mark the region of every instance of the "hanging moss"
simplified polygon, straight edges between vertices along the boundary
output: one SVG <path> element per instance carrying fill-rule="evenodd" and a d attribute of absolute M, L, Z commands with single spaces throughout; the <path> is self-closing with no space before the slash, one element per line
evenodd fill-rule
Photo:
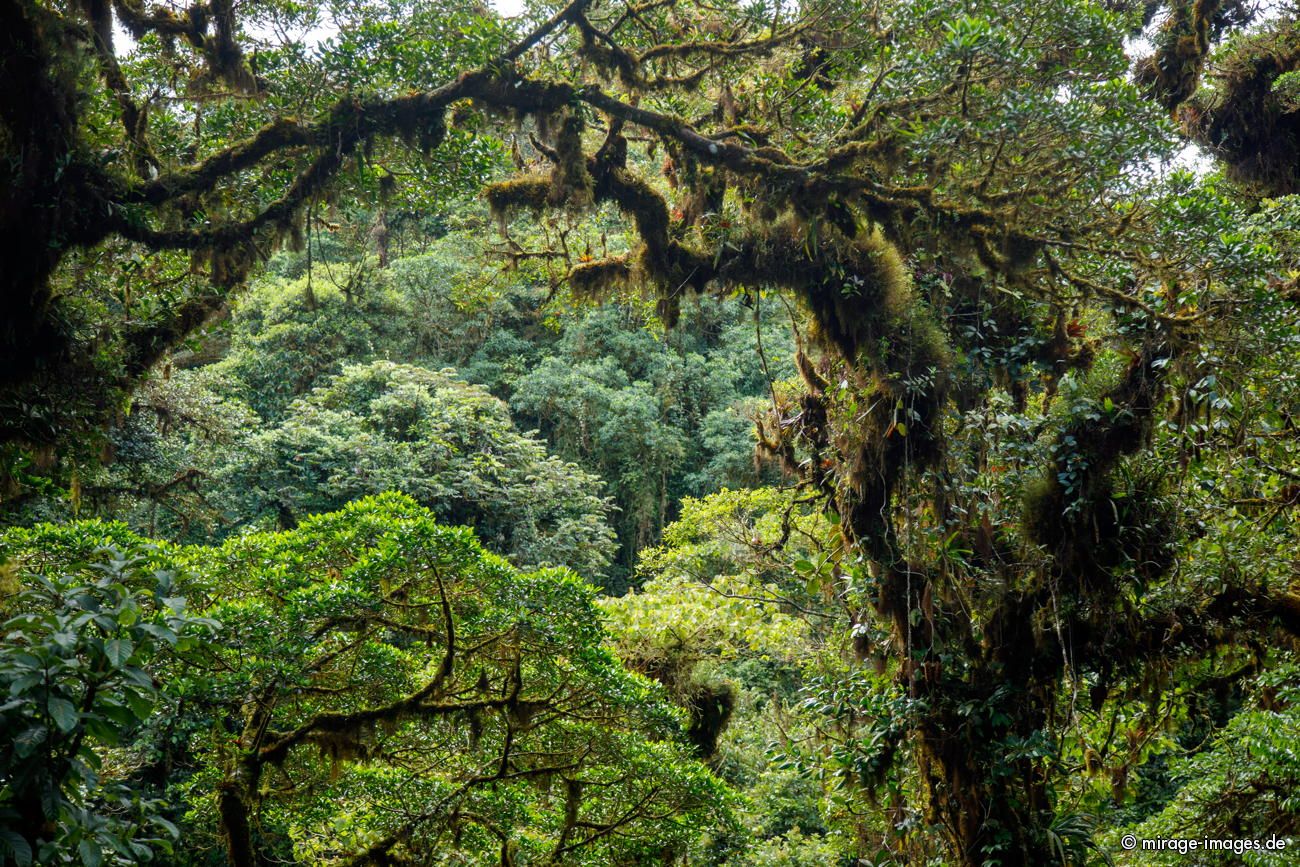
<path fill-rule="evenodd" d="M 1207 53 L 1219 33 L 1238 11 L 1238 4 L 1220 0 L 1175 0 L 1169 6 L 1169 13 L 1155 37 L 1156 49 L 1152 55 L 1139 61 L 1134 68 L 1134 79 L 1167 108 L 1173 109 L 1189 98 L 1195 91 Z"/>
<path fill-rule="evenodd" d="M 1027 538 L 1051 551 L 1057 548 L 1070 531 L 1064 520 L 1067 506 L 1064 489 L 1055 478 L 1044 477 L 1026 484 L 1023 495 L 1023 525 Z"/>
<path fill-rule="evenodd" d="M 681 307 L 679 293 L 660 295 L 656 303 L 656 315 L 666 328 L 675 328 L 680 318 Z"/>
<path fill-rule="evenodd" d="M 618 290 L 627 288 L 632 279 L 632 269 L 626 256 L 605 259 L 581 264 L 572 269 L 568 276 L 568 283 L 572 291 L 580 297 L 590 300 L 598 300 L 606 298 Z"/>
<path fill-rule="evenodd" d="M 686 192 L 681 198 L 679 208 L 681 215 L 681 222 L 685 225 L 697 225 L 705 215 L 718 215 L 722 213 L 727 187 L 727 176 L 712 166 L 697 168 Z"/>
<path fill-rule="evenodd" d="M 1279 79 L 1300 69 L 1300 19 L 1293 18 L 1279 22 L 1258 33 L 1234 39 L 1213 58 L 1210 76 L 1214 87 L 1202 89 L 1180 112 L 1180 121 L 1191 136 L 1226 162 L 1231 177 L 1264 195 L 1277 196 L 1300 192 L 1300 105 L 1286 98 L 1285 87 L 1276 87 Z"/>
<path fill-rule="evenodd" d="M 553 207 L 566 207 L 573 210 L 581 210 L 590 206 L 593 198 L 593 180 L 588 170 L 587 160 L 582 148 L 582 135 L 585 125 L 581 117 L 574 113 L 569 113 L 561 121 L 555 139 L 553 155 L 555 163 L 552 173 L 548 203 Z"/>
<path fill-rule="evenodd" d="M 1158 477 L 1141 473 L 1122 474 L 1122 461 L 1147 443 L 1159 394 L 1153 364 L 1163 350 L 1151 347 L 1146 355 L 1133 360 L 1118 383 L 1105 394 L 1105 401 L 1114 408 L 1104 413 L 1087 412 L 1067 424 L 1058 436 L 1054 459 L 1046 477 L 1025 489 L 1023 526 L 1028 539 L 1053 553 L 1057 573 L 1078 582 L 1084 589 L 1109 586 L 1115 570 L 1124 567 L 1149 582 L 1173 565 L 1168 546 L 1173 538 L 1175 522 L 1159 489 Z"/>
<path fill-rule="evenodd" d="M 635 222 L 638 233 L 647 250 L 652 267 L 647 273 L 653 276 L 661 274 L 668 266 L 670 216 L 667 205 L 661 195 L 644 179 L 632 172 L 622 168 L 616 168 L 607 173 L 603 181 L 603 192 L 616 202 L 621 212 Z"/>
<path fill-rule="evenodd" d="M 506 220 L 522 211 L 540 213 L 547 205 L 551 189 L 551 179 L 538 175 L 527 175 L 491 184 L 485 187 L 483 194 L 494 217 L 500 220 Z"/>
<path fill-rule="evenodd" d="M 846 361 L 855 362 L 861 352 L 876 345 L 897 318 L 905 316 L 911 304 L 910 277 L 896 248 L 877 230 L 851 240 L 831 229 L 822 233 L 791 216 L 762 233 L 750 245 L 749 255 L 722 267 L 724 278 L 730 271 L 738 283 L 778 285 L 795 291 L 811 309 L 820 341 L 835 348 Z"/>
<path fill-rule="evenodd" d="M 1109 589 L 1116 578 L 1138 579 L 1148 585 L 1172 567 L 1177 522 L 1157 476 L 1137 469 L 1097 477 L 1084 497 L 1076 497 L 1053 478 L 1040 480 L 1026 489 L 1024 503 L 1024 526 L 1027 536 L 1053 554 L 1058 572 L 1078 582 L 1083 589 Z"/>
<path fill-rule="evenodd" d="M 717 751 L 718 740 L 734 712 L 737 698 L 734 685 L 724 682 L 695 684 L 685 698 L 690 719 L 687 736 L 702 758 L 712 757 Z"/>
<path fill-rule="evenodd" d="M 852 239 L 831 233 L 817 244 L 815 256 L 809 257 L 808 240 L 796 247 L 800 239 L 793 222 L 785 224 L 769 254 L 779 258 L 766 264 L 787 271 L 781 283 L 799 292 L 814 318 L 814 336 L 835 349 L 850 364 L 865 364 L 875 375 L 877 388 L 891 397 L 888 406 L 891 422 L 904 422 L 910 428 L 917 420 L 924 429 L 935 418 L 944 392 L 943 381 L 951 362 L 943 333 L 914 292 L 910 274 L 895 246 L 877 229 L 862 232 Z M 896 400 L 901 398 L 920 419 L 894 418 Z M 914 432 L 895 427 L 901 438 Z"/>
<path fill-rule="evenodd" d="M 459 130 L 476 130 L 483 125 L 483 119 L 481 111 L 469 100 L 461 100 L 452 105 L 450 115 L 450 127 Z"/>

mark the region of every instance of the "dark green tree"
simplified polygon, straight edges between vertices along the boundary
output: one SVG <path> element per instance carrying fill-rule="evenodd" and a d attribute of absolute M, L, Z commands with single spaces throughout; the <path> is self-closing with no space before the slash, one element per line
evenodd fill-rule
<path fill-rule="evenodd" d="M 0 863 L 17 865 L 135 863 L 164 860 L 172 855 L 180 833 L 160 801 L 148 797 L 106 768 L 104 751 L 132 738 L 154 714 L 166 714 L 175 707 L 160 694 L 158 674 L 179 664 L 210 638 L 218 623 L 189 614 L 169 572 L 152 568 L 151 557 L 127 550 L 103 549 L 81 573 L 21 576 L 15 563 L 5 567 L 6 597 L 0 604 L 4 649 L 0 656 L 0 684 L 5 698 L 0 715 Z M 41 553 L 58 561 L 57 539 L 47 539 L 51 549 Z M 6 539 L 6 555 L 30 540 Z M 83 530 L 83 539 L 93 539 L 98 527 Z"/>
<path fill-rule="evenodd" d="M 566 565 L 594 581 L 601 577 L 613 554 L 613 534 L 605 523 L 610 507 L 601 494 L 601 480 L 547 453 L 544 443 L 516 432 L 504 403 L 450 374 L 386 362 L 350 366 L 290 406 L 281 424 L 252 436 L 221 470 L 225 496 L 245 522 L 258 516 L 275 516 L 281 525 L 291 525 L 304 515 L 335 510 L 356 498 L 397 489 L 427 505 L 444 522 L 472 526 L 485 544 L 526 568 Z"/>

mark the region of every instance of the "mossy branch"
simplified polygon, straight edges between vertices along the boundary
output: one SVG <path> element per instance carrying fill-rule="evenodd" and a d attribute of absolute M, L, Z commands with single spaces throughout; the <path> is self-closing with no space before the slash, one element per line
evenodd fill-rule
<path fill-rule="evenodd" d="M 420 689 L 394 702 L 353 712 L 325 712 L 317 714 L 291 731 L 272 735 L 272 741 L 257 752 L 257 761 L 262 764 L 281 764 L 292 749 L 322 736 L 354 732 L 363 727 L 382 722 L 393 722 L 410 717 L 445 717 L 461 713 L 505 709 L 517 702 L 521 683 L 517 667 L 508 686 L 509 693 L 503 697 L 462 702 L 429 701 L 441 684 L 436 678 Z"/>

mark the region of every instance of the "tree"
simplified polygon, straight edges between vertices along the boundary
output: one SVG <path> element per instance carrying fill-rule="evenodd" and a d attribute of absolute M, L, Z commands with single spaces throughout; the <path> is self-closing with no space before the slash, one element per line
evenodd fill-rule
<path fill-rule="evenodd" d="M 906 730 L 918 708 L 891 671 L 880 647 L 888 637 L 870 620 L 854 621 L 852 583 L 837 525 L 818 511 L 816 500 L 793 490 L 760 489 L 725 492 L 683 503 L 682 518 L 666 530 L 664 545 L 644 553 L 641 564 L 644 591 L 601 603 L 610 614 L 616 650 L 630 665 L 672 685 L 678 701 L 691 710 L 698 693 L 727 695 L 729 712 L 710 765 L 741 795 L 746 836 L 717 838 L 711 853 L 718 863 L 796 865 L 864 859 L 870 863 L 893 864 L 905 839 L 907 857 L 922 863 L 943 862 L 942 845 L 923 829 L 924 781 L 899 758 L 908 749 Z"/>
<path fill-rule="evenodd" d="M 220 622 L 221 634 L 196 656 L 156 671 L 173 725 L 191 734 L 173 756 L 192 767 L 168 792 L 184 799 L 186 849 L 197 862 L 206 846 L 217 845 L 232 865 L 250 865 L 281 858 L 309 863 L 393 864 L 432 855 L 438 862 L 677 863 L 703 827 L 726 821 L 727 792 L 687 755 L 679 715 L 650 681 L 627 672 L 601 644 L 604 635 L 588 583 L 558 569 L 524 574 L 479 547 L 469 530 L 439 526 L 430 511 L 406 497 L 388 493 L 309 520 L 290 532 L 247 534 L 220 547 L 166 548 L 162 557 L 177 567 L 177 586 L 207 600 L 204 613 Z M 102 525 L 92 523 L 6 534 L 5 555 L 25 571 L 67 569 L 93 573 L 102 567 L 95 556 L 77 563 Z M 135 668 L 128 668 L 95 699 L 106 707 L 137 707 Z M 143 618 L 131 629 L 144 630 L 132 651 L 119 633 L 103 647 L 129 667 L 152 633 Z M 61 733 L 78 730 L 69 707 L 50 703 Z M 136 549 L 143 543 L 118 525 L 111 533 Z M 24 655 L 5 653 L 5 665 L 24 665 Z M 132 720 L 153 713 L 142 703 Z M 131 730 L 146 743 L 151 733 Z"/>
<path fill-rule="evenodd" d="M 1150 189 L 1159 204 L 1149 209 L 1133 199 L 1132 168 L 1161 154 L 1160 121 L 1124 79 L 1123 20 L 1083 6 L 935 22 L 926 6 L 891 8 L 881 45 L 844 47 L 838 56 L 871 97 L 844 122 L 832 113 L 828 152 L 802 161 L 730 138 L 727 116 L 709 137 L 641 108 L 630 118 L 608 102 L 610 131 L 623 119 L 661 134 L 674 162 L 699 174 L 683 193 L 663 193 L 616 160 L 617 132 L 611 132 L 587 164 L 592 197 L 619 207 L 636 226 L 642 244 L 630 257 L 574 266 L 574 285 L 616 285 L 633 274 L 657 288 L 668 320 L 684 288 L 769 286 L 790 292 L 807 306 L 820 356 L 799 359 L 807 391 L 778 403 L 759 440 L 840 518 L 858 621 L 884 626 L 894 671 L 911 707 L 893 735 L 916 763 L 925 818 L 946 835 L 954 863 L 1045 863 L 1064 848 L 1087 846 L 1077 827 L 1057 822 L 1054 737 L 1062 679 L 1093 678 L 1103 689 L 1169 654 L 1206 652 L 1218 628 L 1294 631 L 1295 596 L 1287 589 L 1234 580 L 1215 593 L 1167 583 L 1176 529 L 1158 478 L 1128 460 L 1148 451 L 1166 388 L 1187 371 L 1187 349 L 1199 345 L 1199 308 L 1222 309 L 1263 282 L 1269 264 L 1170 242 L 1192 228 L 1180 218 L 1180 190 Z M 543 206 L 544 192 L 572 178 L 557 137 L 553 174 L 491 186 L 487 196 L 503 209 Z M 727 183 L 736 193 L 724 244 L 700 246 L 688 204 Z M 633 82 L 642 73 L 632 34 L 620 42 L 598 24 L 577 22 L 606 61 Z M 1007 447 L 1017 470 L 1007 488 L 990 480 L 989 443 Z M 1198 240 L 1231 246 L 1232 223 L 1201 209 Z M 990 421 L 1005 398 L 1022 427 L 1014 436 L 991 436 Z M 1200 624 L 1169 642 L 1171 622 Z"/>
<path fill-rule="evenodd" d="M 1159 462 L 1170 442 L 1158 436 L 1172 394 L 1186 413 L 1224 411 L 1200 399 L 1206 341 L 1244 329 L 1252 302 L 1267 292 L 1276 256 L 1239 244 L 1239 214 L 1211 205 L 1193 183 L 1152 181 L 1148 169 L 1181 143 L 1161 111 L 1190 93 L 1216 32 L 1236 25 L 1228 6 L 1175 4 L 1155 68 L 1174 83 L 1147 88 L 1129 80 L 1124 41 L 1143 24 L 1139 9 L 1069 1 L 976 5 L 811 3 L 801 8 L 578 1 L 534 16 L 518 40 L 487 25 L 469 57 L 482 63 L 431 89 L 394 95 L 387 75 L 376 94 L 348 95 L 292 119 L 278 112 L 244 141 L 149 171 L 97 167 L 72 107 L 76 93 L 97 93 L 110 117 L 130 115 L 70 68 L 78 16 L 10 2 L 1 18 L 7 143 L 27 154 L 0 227 L 38 255 L 10 274 L 4 294 L 31 333 L 47 334 L 48 279 L 69 253 L 116 236 L 149 249 L 199 251 L 222 288 L 247 269 L 255 247 L 291 231 L 344 169 L 367 164 L 367 146 L 404 138 L 436 153 L 489 110 L 519 120 L 519 175 L 487 187 L 484 195 L 504 226 L 507 257 L 551 261 L 578 296 L 645 288 L 670 326 L 690 292 L 742 292 L 756 305 L 775 294 L 801 306 L 811 324 L 797 359 L 803 393 L 776 394 L 759 440 L 839 522 L 853 623 L 874 625 L 908 713 L 892 730 L 921 783 L 917 807 L 944 839 L 951 864 L 1047 864 L 1082 835 L 1059 807 L 1060 734 L 1075 722 L 1077 686 L 1087 684 L 1102 706 L 1119 686 L 1136 691 L 1159 659 L 1211 666 L 1223 642 L 1300 631 L 1293 588 L 1225 569 L 1212 584 L 1184 582 L 1172 544 L 1200 528 L 1173 504 Z M 1229 51 L 1221 56 L 1232 97 L 1211 111 L 1233 160 L 1286 189 L 1292 41 L 1280 39 L 1232 77 Z M 205 45 L 208 72 L 234 86 L 255 85 L 227 5 L 185 22 L 118 3 L 118 15 Z M 572 248 L 560 217 L 527 247 L 510 234 L 513 216 L 617 212 L 635 234 L 626 251 Z M 128 337 L 127 380 L 221 300 L 218 292 L 163 306 L 166 315 Z M 1267 114 L 1281 144 L 1267 161 L 1263 142 L 1238 134 L 1255 106 Z M 35 352 L 13 368 L 20 380 L 49 353 Z M 36 106 L 54 107 L 58 123 L 35 123 Z M 259 183 L 272 176 L 286 192 L 273 197 Z M 114 77 L 114 62 L 100 49 L 101 74 Z M 37 199 L 56 206 L 16 217 Z M 202 206 L 218 219 L 191 227 Z M 1269 30 L 1288 33 L 1290 11 Z"/>
<path fill-rule="evenodd" d="M 601 607 L 608 613 L 616 651 L 628 666 L 660 681 L 691 714 L 694 740 L 703 756 L 716 757 L 719 737 L 730 721 L 739 699 L 734 684 L 716 669 L 738 658 L 756 658 L 778 665 L 792 665 L 810 652 L 809 625 L 798 618 L 802 611 L 777 585 L 763 581 L 767 576 L 741 566 L 732 570 L 725 553 L 734 545 L 745 550 L 751 541 L 715 537 L 699 541 L 699 536 L 721 528 L 727 517 L 759 537 L 758 529 L 745 526 L 745 518 L 755 514 L 770 520 L 775 516 L 762 513 L 781 498 L 769 488 L 741 492 L 723 491 L 703 501 L 687 501 L 682 519 L 669 526 L 665 546 L 645 551 L 640 566 L 642 586 L 624 596 L 601 601 Z"/>
<path fill-rule="evenodd" d="M 609 303 L 566 318 L 559 338 L 530 369 L 511 384 L 510 403 L 517 417 L 536 424 L 558 453 L 587 467 L 607 480 L 619 512 L 614 522 L 621 541 L 621 565 L 630 570 L 638 551 L 657 542 L 664 524 L 675 519 L 680 498 L 753 483 L 762 477 L 753 460 L 752 417 L 768 388 L 756 347 L 767 341 L 771 376 L 791 373 L 789 339 L 783 328 L 768 326 L 766 335 L 759 339 L 750 312 L 733 301 L 703 298 L 683 311 L 678 325 L 665 335 L 653 332 L 644 312 L 632 304 Z"/>
<path fill-rule="evenodd" d="M 481 256 L 475 236 L 459 230 L 432 244 L 427 254 L 393 259 L 384 270 L 321 242 L 315 256 L 315 285 L 308 295 L 305 254 L 281 253 L 224 319 L 133 392 L 129 410 L 105 432 L 102 454 L 71 462 L 66 489 L 27 476 L 27 490 L 4 505 L 12 521 L 26 522 L 95 514 L 124 519 L 149 536 L 188 541 L 223 535 L 266 517 L 340 505 L 355 491 L 378 492 L 384 483 L 429 497 L 469 497 L 469 505 L 438 504 L 454 521 L 480 520 L 487 509 L 498 516 L 479 528 L 488 544 L 515 557 L 540 545 L 578 557 L 569 564 L 608 587 L 621 587 L 639 546 L 653 540 L 683 493 L 700 494 L 757 480 L 750 418 L 765 387 L 751 314 L 732 299 L 700 299 L 667 336 L 634 304 L 615 302 L 565 311 L 544 307 L 547 291 L 537 275 L 517 270 L 502 274 L 499 261 L 452 258 L 468 246 Z M 305 410 L 294 404 L 334 381 L 347 366 L 396 357 L 435 371 L 447 367 L 514 404 L 514 416 L 537 426 L 553 452 L 604 478 L 614 507 L 606 519 L 621 537 L 613 572 L 585 556 L 587 545 L 533 515 L 545 492 L 518 485 L 429 485 L 427 473 L 442 477 L 471 463 L 476 434 L 439 422 L 459 445 L 423 469 L 374 443 L 375 453 L 361 457 L 333 449 L 331 462 L 341 473 L 354 458 L 375 472 L 349 477 L 327 494 L 325 475 L 289 471 L 295 441 L 327 421 L 334 434 L 315 433 L 338 446 L 338 416 Z M 790 346 L 779 321 L 762 337 L 772 373 L 789 374 Z M 510 536 L 528 537 L 532 525 L 543 533 L 539 539 L 499 548 Z M 594 481 L 579 473 L 571 481 L 594 492 Z M 440 405 L 448 421 L 466 407 Z M 551 501 L 558 507 L 573 498 L 560 494 Z M 269 492 L 288 484 L 284 498 Z M 282 432 L 265 436 L 264 424 Z"/>
<path fill-rule="evenodd" d="M 307 296 L 307 276 L 291 280 L 268 280 L 247 293 L 233 310 L 228 329 L 228 348 L 210 364 L 199 366 L 205 375 L 216 378 L 215 387 L 248 404 L 266 423 L 282 422 L 294 400 L 304 397 L 350 363 L 363 363 L 387 356 L 409 357 L 410 330 L 400 327 L 411 320 L 410 301 L 390 289 L 373 273 L 362 267 L 352 281 L 340 287 L 328 281 L 327 272 L 316 275 L 316 287 Z"/>
<path fill-rule="evenodd" d="M 849 753 L 818 727 L 848 732 L 871 723 L 832 711 L 823 718 L 811 711 L 828 701 L 822 690 L 806 691 L 807 685 L 853 676 L 843 651 L 853 640 L 816 565 L 834 543 L 834 531 L 810 503 L 800 503 L 793 492 L 762 488 L 719 492 L 701 500 L 684 500 L 680 518 L 665 529 L 663 545 L 642 552 L 637 575 L 639 588 L 598 603 L 608 615 L 613 648 L 626 665 L 663 683 L 674 700 L 691 715 L 691 738 L 717 775 L 737 790 L 744 833 L 715 832 L 709 841 L 708 863 L 749 864 L 839 863 L 862 854 L 858 841 L 884 830 L 879 816 L 854 810 L 849 803 L 862 791 L 855 776 L 826 758 L 827 752 Z"/>
<path fill-rule="evenodd" d="M 5 744 L 0 757 L 0 864 L 57 864 L 141 863 L 171 855 L 179 834 L 156 800 L 145 798 L 104 767 L 103 750 L 123 742 L 159 710 L 158 674 L 193 652 L 219 624 L 187 614 L 185 598 L 174 595 L 173 574 L 150 568 L 149 555 L 104 548 L 82 574 L 34 575 L 3 601 L 5 653 L 0 654 L 0 684 L 7 699 L 0 707 L 0 730 Z M 32 541 L 9 534 L 4 548 L 20 547 Z M 85 527 L 82 538 L 93 537 L 98 527 Z M 5 576 L 13 584 L 16 578 L 11 564 Z"/>
<path fill-rule="evenodd" d="M 1239 31 L 1258 14 L 1244 4 L 1235 2 L 1190 3 L 1173 2 L 1155 35 L 1156 51 L 1136 64 L 1137 78 L 1153 96 L 1170 109 L 1185 134 L 1224 161 L 1230 174 L 1253 196 L 1278 196 L 1300 192 L 1300 176 L 1296 169 L 1300 152 L 1300 104 L 1296 99 L 1296 85 L 1300 78 L 1299 24 L 1293 7 L 1245 32 Z"/>
<path fill-rule="evenodd" d="M 303 515 L 334 510 L 364 495 L 399 489 L 428 506 L 444 521 L 472 526 L 484 542 L 525 568 L 566 565 L 594 581 L 599 579 L 613 554 L 613 535 L 605 522 L 610 507 L 600 495 L 600 480 L 547 453 L 544 444 L 516 432 L 504 405 L 480 389 L 460 381 L 451 374 L 383 361 L 348 366 L 290 407 L 281 425 L 254 435 L 222 470 L 228 500 L 236 503 L 244 523 L 259 515 L 276 514 L 281 524 L 293 524 Z"/>
<path fill-rule="evenodd" d="M 1209 855 L 1220 863 L 1232 863 L 1236 855 L 1243 863 L 1286 864 L 1295 857 L 1274 844 L 1293 835 L 1298 824 L 1293 794 L 1297 786 L 1296 767 L 1291 754 L 1296 718 L 1295 665 L 1282 665 L 1262 678 L 1249 703 L 1218 732 L 1207 748 L 1177 760 L 1173 773 L 1182 786 L 1164 809 L 1133 829 L 1141 839 L 1176 837 L 1198 833 L 1230 840 L 1250 835 L 1249 843 L 1259 842 L 1260 850 Z M 1177 853 L 1147 854 L 1138 863 L 1178 863 Z"/>

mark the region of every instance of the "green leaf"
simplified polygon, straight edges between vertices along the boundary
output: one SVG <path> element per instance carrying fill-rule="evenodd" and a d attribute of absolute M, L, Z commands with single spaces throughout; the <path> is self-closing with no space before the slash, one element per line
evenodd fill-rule
<path fill-rule="evenodd" d="M 35 672 L 16 678 L 10 685 L 10 695 L 16 697 L 29 690 L 36 685 L 44 680 L 44 674 L 41 672 Z"/>
<path fill-rule="evenodd" d="M 3 845 L 4 850 L 10 854 L 17 867 L 30 867 L 33 862 L 33 854 L 30 846 L 25 839 L 16 832 L 8 829 L 0 829 L 0 845 Z"/>
<path fill-rule="evenodd" d="M 810 561 L 806 559 L 799 559 L 794 562 L 793 566 L 796 571 L 803 573 L 807 573 L 812 572 L 815 568 L 814 564 Z"/>
<path fill-rule="evenodd" d="M 152 699 L 133 690 L 126 690 L 125 695 L 131 711 L 137 719 L 144 720 L 152 713 L 154 705 Z"/>
<path fill-rule="evenodd" d="M 109 745 L 118 745 L 121 740 L 121 733 L 119 728 L 108 721 L 103 719 L 89 719 L 86 723 L 86 732 L 91 739 Z"/>
<path fill-rule="evenodd" d="M 178 637 L 175 631 L 165 626 L 150 623 L 141 625 L 142 630 L 172 646 L 176 646 L 178 642 Z"/>
<path fill-rule="evenodd" d="M 17 669 L 43 669 L 44 665 L 39 658 L 29 653 L 16 653 L 10 658 L 9 662 L 12 668 Z M 7 630 L 13 631 L 12 622 L 5 624 Z"/>
<path fill-rule="evenodd" d="M 134 644 L 128 639 L 113 639 L 106 642 L 104 646 L 104 651 L 111 664 L 116 668 L 120 668 L 125 665 L 134 651 Z"/>
<path fill-rule="evenodd" d="M 54 697 L 49 699 L 47 706 L 50 714 L 61 731 L 68 732 L 75 728 L 79 720 L 79 713 L 71 702 L 62 698 Z"/>
<path fill-rule="evenodd" d="M 85 867 L 100 867 L 102 860 L 102 853 L 97 843 L 89 839 L 83 839 L 78 846 L 78 851 Z"/>
<path fill-rule="evenodd" d="M 30 728 L 19 734 L 14 740 L 14 750 L 18 756 L 24 758 L 32 754 L 39 745 L 44 742 L 48 734 L 48 729 L 44 726 L 37 725 Z"/>

